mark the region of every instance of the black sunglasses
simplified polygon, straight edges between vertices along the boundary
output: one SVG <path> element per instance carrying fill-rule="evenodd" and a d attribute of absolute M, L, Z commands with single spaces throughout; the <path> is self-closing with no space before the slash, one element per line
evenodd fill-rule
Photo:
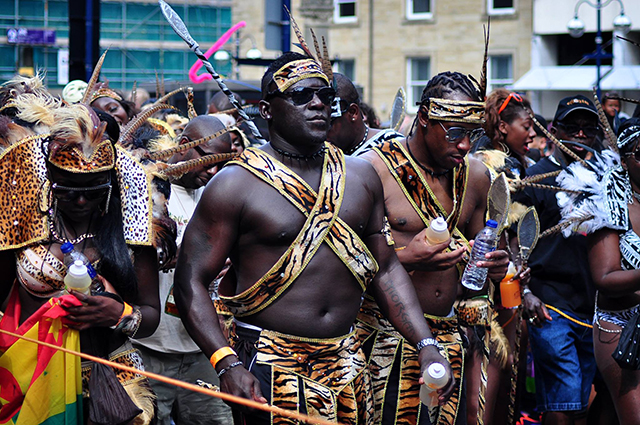
<path fill-rule="evenodd" d="M 314 95 L 317 95 L 321 102 L 329 107 L 335 98 L 336 94 L 335 90 L 331 87 L 311 88 L 313 87 L 297 87 L 289 91 L 283 93 L 276 90 L 267 94 L 267 99 L 274 96 L 281 96 L 290 98 L 294 104 L 299 106 L 307 104 L 313 99 Z"/>
<path fill-rule="evenodd" d="M 102 184 L 88 187 L 71 187 L 59 185 L 56 183 L 52 183 L 52 190 L 55 197 L 60 201 L 69 202 L 75 201 L 79 196 L 83 196 L 87 201 L 97 201 L 102 199 L 111 194 L 112 186 L 110 182 Z"/>
<path fill-rule="evenodd" d="M 443 122 L 437 121 L 441 126 L 445 132 L 445 139 L 450 143 L 458 143 L 463 140 L 467 135 L 472 143 L 485 134 L 484 129 L 480 128 L 471 129 L 467 129 L 462 127 L 451 127 L 447 128 L 441 123 Z"/>
<path fill-rule="evenodd" d="M 591 138 L 597 136 L 600 127 L 594 126 L 585 127 L 571 124 L 564 124 L 558 121 L 557 125 L 562 128 L 564 132 L 570 135 L 576 135 L 582 130 L 583 134 L 587 137 Z"/>
<path fill-rule="evenodd" d="M 639 162 L 640 162 L 640 149 L 637 148 L 637 149 L 632 152 L 625 153 L 624 155 L 625 157 L 629 157 L 633 156 L 636 161 Z"/>

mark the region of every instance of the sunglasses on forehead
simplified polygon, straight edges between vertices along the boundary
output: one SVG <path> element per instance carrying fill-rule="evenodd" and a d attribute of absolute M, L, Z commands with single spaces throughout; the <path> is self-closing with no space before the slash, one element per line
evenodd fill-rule
<path fill-rule="evenodd" d="M 498 114 L 501 114 L 508 105 L 511 100 L 513 99 L 519 103 L 523 103 L 523 98 L 519 94 L 512 92 L 511 92 L 503 102 L 498 110 Z"/>
<path fill-rule="evenodd" d="M 446 128 L 439 120 L 438 122 L 445 132 L 445 139 L 450 143 L 457 143 L 464 139 L 468 135 L 471 143 L 474 142 L 485 134 L 484 130 L 481 128 L 469 129 L 461 127 L 452 127 Z"/>
<path fill-rule="evenodd" d="M 269 93 L 266 98 L 277 96 L 290 98 L 294 104 L 299 106 L 307 104 L 313 99 L 314 95 L 317 95 L 320 100 L 323 104 L 328 106 L 331 105 L 336 95 L 335 90 L 331 87 L 325 87 L 318 88 L 306 87 L 297 87 L 287 92 L 282 93 L 277 90 Z"/>
<path fill-rule="evenodd" d="M 77 200 L 78 197 L 82 196 L 89 201 L 97 201 L 103 199 L 111 194 L 112 187 L 110 182 L 102 184 L 88 187 L 71 187 L 59 185 L 57 183 L 53 183 L 51 187 L 54 195 L 59 201 L 70 202 Z"/>

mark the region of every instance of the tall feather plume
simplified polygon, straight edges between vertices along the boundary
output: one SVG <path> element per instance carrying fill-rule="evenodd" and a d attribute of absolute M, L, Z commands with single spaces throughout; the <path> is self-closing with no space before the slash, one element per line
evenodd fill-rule
<path fill-rule="evenodd" d="M 194 119 L 197 115 L 197 113 L 194 107 L 194 97 L 193 88 L 191 87 L 187 87 L 187 90 L 185 94 L 187 101 L 187 110 L 189 119 Z"/>
<path fill-rule="evenodd" d="M 178 111 L 175 107 L 165 104 L 160 104 L 148 108 L 136 115 L 124 128 L 121 132 L 120 137 L 117 143 L 122 144 L 128 142 L 131 137 L 135 132 L 135 131 L 143 125 L 145 121 L 155 113 L 161 110 L 170 109 Z"/>
<path fill-rule="evenodd" d="M 232 153 L 222 153 L 220 154 L 212 154 L 200 158 L 182 162 L 174 165 L 167 166 L 164 170 L 160 170 L 160 174 L 169 179 L 177 179 L 186 173 L 196 168 L 209 166 L 218 163 L 230 160 L 238 156 L 238 154 Z"/>
<path fill-rule="evenodd" d="M 156 160 L 161 159 L 168 158 L 177 153 L 185 151 L 214 139 L 221 136 L 230 131 L 234 128 L 224 128 L 208 136 L 165 150 L 153 152 L 150 155 L 150 159 Z"/>
<path fill-rule="evenodd" d="M 188 88 L 186 87 L 181 87 L 168 93 L 158 98 L 156 102 L 151 106 L 153 106 L 166 103 L 167 100 L 176 94 L 182 92 L 186 92 Z"/>
<path fill-rule="evenodd" d="M 164 70 L 161 74 L 161 90 L 160 94 L 163 96 L 164 96 L 166 92 L 165 85 Z"/>
<path fill-rule="evenodd" d="M 160 97 L 164 94 L 161 92 L 160 82 L 157 69 L 155 70 L 156 88 L 156 98 Z"/>
<path fill-rule="evenodd" d="M 617 143 L 617 139 L 614 132 L 609 123 L 609 122 L 598 97 L 596 87 L 593 87 L 593 93 L 594 103 L 596 107 L 599 117 L 600 123 L 604 129 L 604 134 L 606 141 L 607 146 L 615 152 L 618 153 Z"/>
<path fill-rule="evenodd" d="M 543 184 L 523 181 L 521 184 L 522 187 L 532 187 L 532 188 L 548 190 L 558 192 L 562 192 L 574 194 L 579 195 L 583 195 L 587 193 L 582 191 L 576 190 L 566 189 L 561 187 Z"/>
<path fill-rule="evenodd" d="M 480 78 L 480 94 L 483 101 L 486 99 L 487 93 L 487 73 L 488 53 L 490 34 L 490 17 L 488 17 L 487 27 L 483 26 L 484 40 L 485 47 L 482 67 Z"/>
<path fill-rule="evenodd" d="M 620 39 L 630 43 L 638 47 L 640 47 L 640 44 L 636 42 L 621 36 L 617 35 L 616 37 Z"/>
<path fill-rule="evenodd" d="M 535 116 L 531 110 L 527 110 L 528 113 L 534 124 L 538 126 L 548 139 L 552 141 L 558 148 L 573 159 L 579 162 L 586 168 L 591 168 L 586 161 L 585 161 L 572 151 L 568 148 L 547 130 L 535 117 Z"/>
<path fill-rule="evenodd" d="M 292 27 L 300 44 L 300 47 L 309 57 L 314 58 L 314 56 L 311 52 L 309 47 L 305 40 L 303 35 L 300 29 L 291 12 L 285 5 L 284 7 L 289 16 Z"/>
<path fill-rule="evenodd" d="M 90 98 L 94 91 L 97 82 L 108 50 L 106 50 L 101 56 L 96 65 L 86 88 L 82 99 L 80 103 L 87 104 Z"/>
<path fill-rule="evenodd" d="M 137 80 L 134 80 L 131 95 L 131 101 L 135 104 L 136 104 L 137 98 Z"/>
<path fill-rule="evenodd" d="M 52 126 L 57 122 L 54 113 L 62 104 L 59 100 L 48 95 L 41 95 L 26 93 L 15 98 L 13 102 L 18 111 L 16 116 L 23 121 L 48 128 Z"/>
<path fill-rule="evenodd" d="M 323 50 L 323 55 L 318 59 L 322 61 L 321 62 L 324 73 L 326 74 L 330 82 L 333 83 L 333 71 L 329 57 L 327 45 L 324 35 L 322 38 Z"/>
<path fill-rule="evenodd" d="M 322 53 L 319 46 L 318 40 L 313 29 L 311 28 L 310 27 L 310 31 L 313 41 L 314 47 L 316 52 L 316 56 L 318 59 L 318 60 L 322 57 Z"/>

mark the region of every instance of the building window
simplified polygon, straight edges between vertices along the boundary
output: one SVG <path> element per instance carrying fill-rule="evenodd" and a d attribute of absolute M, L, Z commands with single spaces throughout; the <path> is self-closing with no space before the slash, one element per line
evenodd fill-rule
<path fill-rule="evenodd" d="M 432 12 L 432 0 L 406 0 L 407 9 L 406 12 L 406 18 L 410 20 L 431 19 L 433 15 Z"/>
<path fill-rule="evenodd" d="M 418 107 L 415 102 L 419 102 L 421 98 L 422 92 L 430 77 L 430 58 L 426 58 L 407 58 L 407 81 L 406 85 L 407 97 L 407 111 L 417 113 Z"/>
<path fill-rule="evenodd" d="M 337 70 L 351 81 L 355 82 L 355 59 L 341 59 L 338 64 Z"/>
<path fill-rule="evenodd" d="M 508 14 L 512 14 L 515 12 L 515 8 L 514 3 L 517 0 L 487 0 L 488 4 L 488 15 Z"/>
<path fill-rule="evenodd" d="M 500 87 L 510 88 L 513 83 L 513 64 L 512 55 L 495 55 L 489 57 L 487 69 L 488 79 L 488 85 L 487 89 L 488 93 Z"/>
<path fill-rule="evenodd" d="M 356 1 L 340 0 L 334 0 L 334 21 L 337 23 L 345 23 L 356 22 L 357 18 Z"/>

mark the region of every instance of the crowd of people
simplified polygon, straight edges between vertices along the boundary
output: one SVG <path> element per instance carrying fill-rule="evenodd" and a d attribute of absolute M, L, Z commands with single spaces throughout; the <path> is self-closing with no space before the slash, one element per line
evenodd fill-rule
<path fill-rule="evenodd" d="M 640 240 L 633 229 L 640 227 L 640 117 L 620 117 L 620 97 L 609 92 L 601 104 L 577 93 L 561 100 L 550 123 L 534 112 L 525 96 L 500 88 L 487 94 L 486 81 L 453 71 L 438 73 L 425 86 L 409 131 L 380 128 L 374 110 L 364 104 L 353 82 L 307 50 L 285 53 L 270 64 L 262 79 L 259 113 L 269 126 L 263 141 L 251 134 L 224 92 L 215 94 L 207 110 L 197 115 L 187 88 L 188 109 L 184 114 L 169 105 L 167 95 L 141 103 L 134 92 L 129 99 L 98 80 L 99 66 L 89 82 L 73 82 L 60 98 L 49 93 L 39 77 L 17 77 L 0 87 L 0 263 L 8 274 L 0 287 L 0 423 L 191 424 L 284 424 L 297 422 L 270 410 L 229 402 L 144 376 L 147 371 L 279 408 L 343 424 L 503 424 L 537 420 L 544 424 L 640 424 L 639 352 L 633 329 L 640 326 L 638 287 Z M 495 248 L 474 265 L 487 269 L 486 283 L 476 292 L 460 285 L 477 234 L 486 226 L 492 185 L 505 174 L 512 202 Z M 536 210 L 542 234 L 527 263 L 518 256 L 517 225 L 528 206 Z M 70 246 L 82 258 L 93 282 L 86 293 L 65 287 Z M 446 385 L 433 389 L 427 402 L 419 396 L 426 369 L 435 362 L 443 366 Z M 497 285 L 510 279 L 520 281 L 522 305 L 503 307 Z M 125 370 L 36 345 L 25 336 L 77 354 L 90 354 L 134 369 Z M 425 234 L 437 217 L 445 220 L 449 238 L 432 244 Z M 528 351 L 532 356 L 535 404 L 527 405 L 525 381 Z"/>

